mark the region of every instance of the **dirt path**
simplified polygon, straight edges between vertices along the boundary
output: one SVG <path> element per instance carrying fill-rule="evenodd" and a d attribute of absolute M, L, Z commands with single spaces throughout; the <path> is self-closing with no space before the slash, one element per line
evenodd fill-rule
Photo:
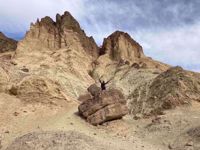
<path fill-rule="evenodd" d="M 77 115 L 77 108 L 78 104 L 73 102 L 66 102 L 66 106 L 47 106 L 39 104 L 37 105 L 26 105 L 22 104 L 19 100 L 14 97 L 5 94 L 1 94 L 0 103 L 0 133 L 1 143 L 3 146 L 2 150 L 8 146 L 15 138 L 26 134 L 34 131 L 38 132 L 47 131 L 76 131 L 82 133 L 91 137 L 103 144 L 109 145 L 110 149 L 123 150 L 167 150 L 170 143 L 178 137 L 182 133 L 192 127 L 200 125 L 200 103 L 195 103 L 190 107 L 184 107 L 169 111 L 165 115 L 161 116 L 158 122 L 154 122 L 154 117 L 149 119 L 133 120 L 130 116 L 126 116 L 123 120 L 113 121 L 105 124 L 101 126 L 93 126 L 89 124 L 84 120 Z"/>
<path fill-rule="evenodd" d="M 5 105 L 2 105 L 3 108 L 7 107 L 13 103 L 17 105 L 12 105 L 12 109 L 8 109 L 1 113 L 0 134 L 2 142 L 3 148 L 7 147 L 7 145 L 11 143 L 15 138 L 34 131 L 38 132 L 45 131 L 77 131 L 85 134 L 96 139 L 103 144 L 104 143 L 108 145 L 112 148 L 115 147 L 116 149 L 127 150 L 133 149 L 136 150 L 143 150 L 147 149 L 152 150 L 159 150 L 160 148 L 147 143 L 140 139 L 136 135 L 130 134 L 133 136 L 127 136 L 128 132 L 134 128 L 134 125 L 130 125 L 128 121 L 125 120 L 121 121 L 115 121 L 103 126 L 98 126 L 96 127 L 89 124 L 84 120 L 77 115 L 77 103 L 66 103 L 66 106 L 60 107 L 52 107 L 41 105 L 25 105 L 21 103 L 16 98 L 6 95 L 1 95 L 7 99 L 11 99 L 10 102 Z M 7 120 L 3 120 L 3 118 L 7 118 Z M 0 101 L 3 101 L 2 97 Z M 15 102 L 18 101 L 18 103 Z"/>

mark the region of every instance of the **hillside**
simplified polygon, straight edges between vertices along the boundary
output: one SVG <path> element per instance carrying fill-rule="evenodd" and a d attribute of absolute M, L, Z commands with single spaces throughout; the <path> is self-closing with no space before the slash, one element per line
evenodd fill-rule
<path fill-rule="evenodd" d="M 188 148 L 188 142 L 193 142 L 192 146 L 194 150 L 198 150 L 200 142 L 198 138 L 200 121 L 200 78 L 198 73 L 192 72 L 185 70 L 180 67 L 173 67 L 164 63 L 155 60 L 145 55 L 144 51 L 141 45 L 128 34 L 122 31 L 117 31 L 105 38 L 101 47 L 98 46 L 92 37 L 87 36 L 84 31 L 76 20 L 68 11 L 61 15 L 57 14 L 55 21 L 47 16 L 32 23 L 30 29 L 22 40 L 17 43 L 16 51 L 14 48 L 5 53 L 0 54 L 0 149 L 11 150 L 11 149 L 20 150 L 58 149 L 61 150 L 69 149 L 86 150 L 93 149 L 102 150 L 113 149 L 128 150 L 132 149 L 139 150 L 158 150 Z M 78 114 L 78 108 L 85 98 L 87 98 L 89 104 L 83 105 L 86 112 L 91 111 L 98 120 L 96 112 L 108 114 L 105 123 L 101 121 L 102 125 L 93 126 Z M 108 90 L 105 92 L 100 92 L 100 97 L 97 103 L 95 98 L 88 94 L 87 88 L 93 84 L 100 87 L 99 79 L 106 81 L 110 81 L 107 86 Z M 115 101 L 119 101 L 123 97 L 124 117 L 120 115 L 115 121 L 107 112 L 122 113 L 122 111 L 114 109 L 122 107 L 106 107 Z M 120 95 L 118 99 L 108 91 L 119 91 Z M 184 136 L 185 143 L 179 141 L 181 134 L 185 135 Z M 4 44 L 0 43 L 0 47 L 4 47 Z"/>

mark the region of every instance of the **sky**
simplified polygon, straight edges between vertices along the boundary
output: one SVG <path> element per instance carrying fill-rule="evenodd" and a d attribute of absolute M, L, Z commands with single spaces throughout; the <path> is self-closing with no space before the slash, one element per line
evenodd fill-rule
<path fill-rule="evenodd" d="M 31 22 L 36 22 L 37 18 L 42 18 L 45 16 L 51 16 L 54 20 L 57 13 L 63 14 L 65 11 L 69 11 L 78 21 L 87 34 L 89 36 L 93 36 L 99 46 L 101 45 L 104 38 L 108 36 L 116 30 L 120 30 L 129 33 L 133 39 L 140 43 L 142 46 L 146 55 L 155 59 L 169 64 L 175 66 L 179 65 L 186 69 L 196 71 L 200 71 L 200 60 L 199 62 L 200 54 L 200 0 L 0 0 L 0 31 L 4 33 L 8 36 L 19 40 L 23 38 L 25 33 L 29 28 Z"/>

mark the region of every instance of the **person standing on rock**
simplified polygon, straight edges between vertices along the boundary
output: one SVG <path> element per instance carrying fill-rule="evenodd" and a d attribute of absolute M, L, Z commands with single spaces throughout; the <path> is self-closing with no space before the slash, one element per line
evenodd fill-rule
<path fill-rule="evenodd" d="M 106 90 L 106 84 L 108 84 L 112 79 L 112 77 L 109 81 L 105 82 L 106 81 L 101 81 L 101 79 L 99 79 L 100 85 L 101 83 L 101 88 L 102 92 L 104 90 Z"/>

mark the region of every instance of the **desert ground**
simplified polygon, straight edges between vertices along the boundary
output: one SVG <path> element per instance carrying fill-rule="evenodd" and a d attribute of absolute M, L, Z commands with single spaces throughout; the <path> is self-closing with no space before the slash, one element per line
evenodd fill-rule
<path fill-rule="evenodd" d="M 1 144 L 3 150 L 16 139 L 15 138 L 31 133 L 44 133 L 44 137 L 45 138 L 49 138 L 51 133 L 62 133 L 75 132 L 81 139 L 74 139 L 69 134 L 67 141 L 71 138 L 73 146 L 68 149 L 80 149 L 76 147 L 76 144 L 82 144 L 82 149 L 108 149 L 131 150 L 131 149 L 142 150 L 150 149 L 155 150 L 163 150 L 172 149 L 179 145 L 184 146 L 188 144 L 195 137 L 186 137 L 186 131 L 193 129 L 198 128 L 200 123 L 200 111 L 199 113 L 200 103 L 193 103 L 192 106 L 182 107 L 172 110 L 166 111 L 164 115 L 145 119 L 134 120 L 128 115 L 123 118 L 123 120 L 118 120 L 109 122 L 102 125 L 96 126 L 91 125 L 81 118 L 77 113 L 78 103 L 66 103 L 66 106 L 60 107 L 52 107 L 40 105 L 25 105 L 21 103 L 19 99 L 5 94 L 1 94 L 1 122 L 0 126 Z M 9 150 L 14 149 L 19 149 L 19 142 L 11 148 L 8 147 Z M 91 141 L 87 142 L 87 136 L 91 137 Z M 56 146 L 52 146 L 47 149 L 55 149 Z M 27 141 L 34 141 L 34 138 Z M 192 146 L 186 146 L 188 149 Z M 47 131 L 50 135 L 45 134 Z"/>

